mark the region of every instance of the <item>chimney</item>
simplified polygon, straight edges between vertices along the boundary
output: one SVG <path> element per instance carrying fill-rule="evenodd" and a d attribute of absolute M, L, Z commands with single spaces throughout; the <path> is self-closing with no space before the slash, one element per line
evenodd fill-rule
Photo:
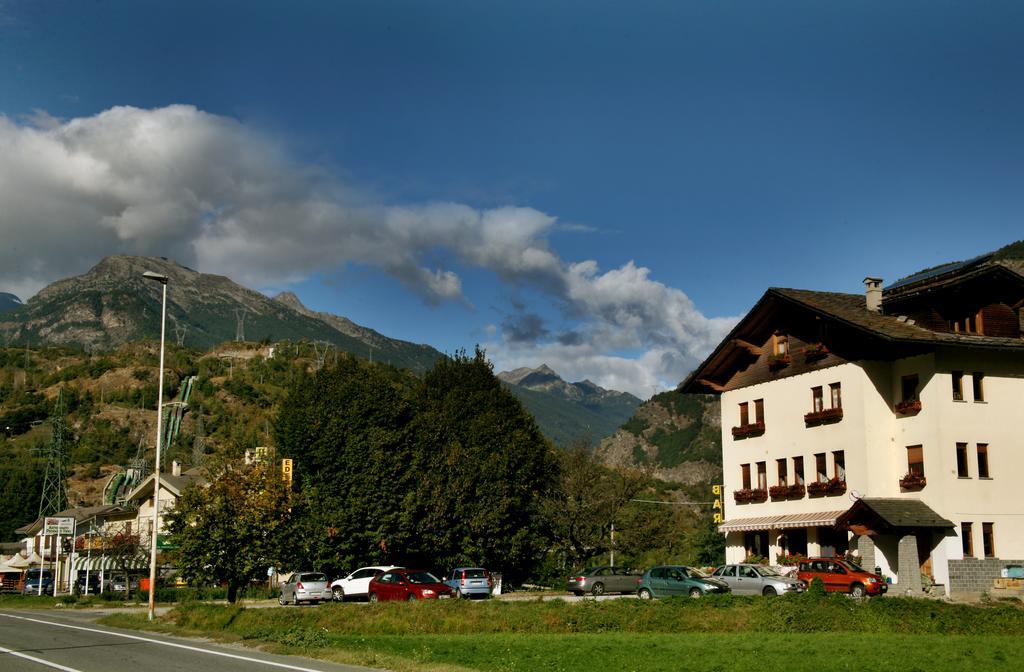
<path fill-rule="evenodd" d="M 176 477 L 181 477 L 181 464 L 175 459 L 172 463 L 172 475 Z"/>
<path fill-rule="evenodd" d="M 863 280 L 865 287 L 866 306 L 867 310 L 876 313 L 881 312 L 882 300 L 882 284 L 883 280 L 881 278 L 867 277 Z"/>

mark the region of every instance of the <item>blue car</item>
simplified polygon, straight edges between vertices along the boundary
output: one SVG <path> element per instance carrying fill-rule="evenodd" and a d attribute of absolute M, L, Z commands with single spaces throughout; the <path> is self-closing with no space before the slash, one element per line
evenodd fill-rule
<path fill-rule="evenodd" d="M 485 599 L 490 596 L 493 585 L 489 572 L 485 569 L 473 567 L 461 567 L 454 569 L 444 583 L 451 588 L 455 597 L 466 598 L 472 598 L 477 597 Z"/>
<path fill-rule="evenodd" d="M 666 565 L 654 567 L 648 570 L 638 582 L 637 596 L 644 600 L 648 599 L 675 596 L 688 596 L 692 598 L 698 598 L 710 593 L 730 593 L 730 587 L 722 580 L 710 577 L 695 568 L 677 565 Z"/>
<path fill-rule="evenodd" d="M 40 590 L 40 572 L 42 576 L 42 594 L 52 594 L 53 590 L 53 577 L 52 570 L 46 569 L 41 570 L 37 568 L 28 570 L 26 576 L 22 592 L 24 594 L 37 594 Z"/>

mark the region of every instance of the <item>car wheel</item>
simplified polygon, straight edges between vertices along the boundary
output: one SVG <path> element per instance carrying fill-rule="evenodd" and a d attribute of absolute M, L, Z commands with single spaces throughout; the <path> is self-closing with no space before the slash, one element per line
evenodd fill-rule
<path fill-rule="evenodd" d="M 370 593 L 368 597 L 368 601 L 371 603 L 377 603 L 379 600 L 378 595 L 375 593 Z"/>
<path fill-rule="evenodd" d="M 767 597 L 776 596 L 778 594 L 775 588 L 770 586 L 766 586 L 762 591 L 762 595 Z"/>
<path fill-rule="evenodd" d="M 343 589 L 339 586 L 332 588 L 333 601 L 342 602 L 344 601 L 344 593 Z"/>
<path fill-rule="evenodd" d="M 414 601 L 418 598 L 415 594 L 411 593 L 407 596 L 406 600 L 410 602 Z"/>
<path fill-rule="evenodd" d="M 455 589 L 453 593 L 453 597 L 456 599 L 462 599 L 466 597 L 461 591 L 460 589 Z"/>
<path fill-rule="evenodd" d="M 854 583 L 851 587 L 850 593 L 854 597 L 861 598 L 866 595 L 866 591 L 863 585 L 859 583 Z"/>
<path fill-rule="evenodd" d="M 653 598 L 652 594 L 650 590 L 646 588 L 641 588 L 638 592 L 638 597 L 642 600 L 649 600 Z"/>
<path fill-rule="evenodd" d="M 592 595 L 597 596 L 603 595 L 605 591 L 605 587 L 603 583 L 598 582 L 593 585 L 591 591 Z"/>
<path fill-rule="evenodd" d="M 689 597 L 694 598 L 698 598 L 702 597 L 703 593 L 699 588 L 694 587 L 690 589 L 689 593 Z"/>

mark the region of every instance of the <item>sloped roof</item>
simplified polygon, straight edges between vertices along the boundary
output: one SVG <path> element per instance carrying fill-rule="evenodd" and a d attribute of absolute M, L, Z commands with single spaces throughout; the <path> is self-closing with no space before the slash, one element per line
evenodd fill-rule
<path fill-rule="evenodd" d="M 69 508 L 47 517 L 73 517 L 78 524 L 93 518 L 106 518 L 123 514 L 133 514 L 135 513 L 116 505 L 97 505 L 95 506 Z M 43 518 L 37 518 L 32 522 L 14 530 L 17 534 L 28 536 L 37 534 L 42 528 Z"/>
<path fill-rule="evenodd" d="M 943 518 L 922 501 L 910 498 L 861 498 L 835 522 L 837 527 L 844 527 L 867 516 L 879 518 L 890 526 L 896 528 L 917 527 L 954 528 L 953 523 Z"/>
<path fill-rule="evenodd" d="M 176 476 L 171 473 L 161 472 L 160 477 L 161 483 L 175 495 L 180 496 L 182 491 L 190 484 L 195 483 L 203 486 L 207 481 L 204 471 L 199 468 L 193 468 L 184 472 L 180 476 Z M 155 475 L 151 474 L 130 492 L 127 497 L 128 501 L 148 497 L 148 489 L 152 487 L 152 483 Z"/>
<path fill-rule="evenodd" d="M 1024 341 L 1018 338 L 997 337 L 949 332 L 936 332 L 900 319 L 896 316 L 867 310 L 864 295 L 783 288 L 770 288 L 767 293 L 773 293 L 809 308 L 825 316 L 839 320 L 880 337 L 894 341 L 1004 348 L 1024 348 Z"/>

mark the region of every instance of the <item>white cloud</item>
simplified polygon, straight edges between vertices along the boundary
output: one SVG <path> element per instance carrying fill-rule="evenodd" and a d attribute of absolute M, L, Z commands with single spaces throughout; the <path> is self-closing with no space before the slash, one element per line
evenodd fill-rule
<path fill-rule="evenodd" d="M 546 358 L 566 376 L 590 377 L 600 384 L 648 396 L 650 385 L 674 384 L 721 336 L 733 321 L 704 318 L 684 293 L 651 279 L 649 270 L 630 262 L 602 273 L 594 261 L 567 262 L 548 246 L 548 235 L 560 225 L 554 217 L 529 207 L 510 207 L 482 210 L 456 203 L 393 206 L 371 203 L 336 178 L 312 166 L 297 164 L 270 138 L 230 119 L 180 105 L 151 110 L 119 106 L 94 116 L 62 121 L 38 110 L 19 122 L 0 116 L 0 288 L 27 298 L 47 283 L 86 270 L 107 254 L 166 255 L 203 271 L 224 274 L 252 287 L 284 286 L 352 262 L 377 266 L 399 279 L 429 302 L 466 301 L 459 275 L 433 261 L 439 248 L 464 265 L 488 269 L 507 283 L 542 290 L 577 322 L 571 337 L 558 338 L 537 320 L 530 330 L 518 330 L 516 343 L 497 340 L 488 347 L 497 360 L 534 365 Z M 636 358 L 607 354 L 625 350 L 644 353 Z"/>

